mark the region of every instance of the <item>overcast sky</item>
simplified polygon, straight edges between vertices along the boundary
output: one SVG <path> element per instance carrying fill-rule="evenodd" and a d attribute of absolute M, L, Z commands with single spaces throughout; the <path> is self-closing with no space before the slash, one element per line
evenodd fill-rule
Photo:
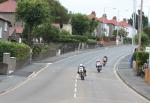
<path fill-rule="evenodd" d="M 78 13 L 89 14 L 93 11 L 95 11 L 97 15 L 97 17 L 101 17 L 104 12 L 104 10 L 110 20 L 113 16 L 119 16 L 119 20 L 122 20 L 124 18 L 130 18 L 133 10 L 133 0 L 59 0 L 61 4 L 65 6 L 68 10 L 73 12 L 74 13 Z M 149 13 L 150 15 L 150 0 L 144 0 L 144 11 L 146 16 L 148 16 Z M 136 6 L 137 8 L 138 9 L 140 5 L 141 0 L 136 0 L 137 2 Z"/>

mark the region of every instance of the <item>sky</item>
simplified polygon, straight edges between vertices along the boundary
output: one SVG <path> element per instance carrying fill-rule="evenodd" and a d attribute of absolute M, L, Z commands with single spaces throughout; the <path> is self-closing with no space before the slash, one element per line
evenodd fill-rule
<path fill-rule="evenodd" d="M 102 16 L 102 14 L 106 13 L 108 18 L 108 19 L 112 19 L 114 17 L 112 16 L 117 16 L 120 22 L 123 18 L 130 18 L 133 11 L 133 0 L 59 0 L 60 3 L 70 11 L 74 13 L 81 13 L 89 15 L 87 14 L 89 14 L 93 11 L 95 11 L 98 18 Z M 143 8 L 144 12 L 147 17 L 150 17 L 150 0 L 144 0 Z M 137 4 L 136 2 L 136 8 L 137 10 L 140 6 L 141 0 L 136 0 Z"/>

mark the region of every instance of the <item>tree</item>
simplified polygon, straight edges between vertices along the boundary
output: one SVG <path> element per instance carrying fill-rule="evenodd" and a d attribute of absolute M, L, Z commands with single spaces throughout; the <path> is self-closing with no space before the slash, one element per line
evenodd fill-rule
<path fill-rule="evenodd" d="M 35 33 L 37 38 L 38 38 L 42 37 L 44 41 L 44 42 L 48 43 L 57 41 L 59 37 L 59 33 L 60 33 L 59 29 L 56 28 L 51 25 L 51 23 L 47 22 L 44 23 L 38 27 L 34 30 L 34 35 Z"/>
<path fill-rule="evenodd" d="M 135 17 L 135 27 L 138 31 L 138 23 L 140 15 L 140 10 L 137 11 L 139 12 L 135 14 L 134 12 L 131 17 L 128 21 L 130 25 L 133 25 L 133 15 L 137 15 Z M 147 18 L 144 14 L 144 12 L 142 12 L 142 20 L 143 28 L 147 26 L 148 26 L 148 16 Z"/>
<path fill-rule="evenodd" d="M 77 13 L 79 14 L 73 14 L 72 16 L 72 20 L 73 34 L 75 34 L 82 35 L 88 31 L 90 26 L 89 25 L 89 20 L 86 15 L 84 15 Z"/>
<path fill-rule="evenodd" d="M 53 19 L 53 22 L 60 23 L 61 28 L 62 26 L 62 24 L 67 23 L 68 23 L 69 19 L 70 19 L 70 15 L 68 14 L 68 10 L 63 6 L 61 5 L 59 1 L 53 0 L 45 0 L 48 1 L 50 9 L 50 13 Z"/>
<path fill-rule="evenodd" d="M 118 32 L 118 35 L 122 37 L 127 37 L 127 33 L 124 29 L 120 29 Z"/>
<path fill-rule="evenodd" d="M 147 33 L 147 35 L 150 40 L 150 26 L 145 26 L 147 27 L 144 27 L 143 31 L 146 35 Z"/>
<path fill-rule="evenodd" d="M 94 17 L 93 19 L 89 20 L 89 24 L 90 28 L 89 29 L 89 33 L 92 33 L 96 27 L 97 27 L 98 23 L 95 19 Z"/>
<path fill-rule="evenodd" d="M 47 2 L 46 2 L 43 0 L 18 0 L 17 3 L 17 9 L 16 11 L 18 12 L 16 12 L 19 19 L 23 20 L 28 26 L 29 33 L 28 34 L 28 42 L 31 47 L 33 43 L 33 33 L 32 33 L 34 28 L 35 28 L 39 25 L 45 20 L 49 17 L 49 8 Z"/>
<path fill-rule="evenodd" d="M 148 45 L 149 45 L 150 40 L 149 39 L 147 35 L 147 33 L 146 35 L 143 31 L 141 34 L 141 43 L 142 47 L 144 47 Z M 135 38 L 136 43 L 138 43 L 138 35 L 136 35 Z"/>

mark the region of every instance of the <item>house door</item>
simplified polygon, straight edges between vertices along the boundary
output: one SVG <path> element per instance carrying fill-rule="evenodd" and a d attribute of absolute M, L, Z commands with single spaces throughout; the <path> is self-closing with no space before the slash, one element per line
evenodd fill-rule
<path fill-rule="evenodd" d="M 2 27 L 0 27 L 0 38 L 2 38 Z"/>

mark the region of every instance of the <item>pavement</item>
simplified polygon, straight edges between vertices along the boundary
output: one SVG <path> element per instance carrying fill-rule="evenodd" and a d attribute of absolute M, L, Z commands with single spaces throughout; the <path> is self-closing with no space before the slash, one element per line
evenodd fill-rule
<path fill-rule="evenodd" d="M 33 74 L 37 72 L 43 68 L 49 63 L 53 63 L 57 61 L 61 60 L 68 57 L 76 55 L 89 51 L 91 50 L 84 51 L 78 51 L 72 52 L 58 56 L 53 57 L 37 62 L 35 62 L 15 72 L 10 75 L 0 75 L 0 94 L 2 94 L 11 89 L 12 88 L 13 88 L 19 84 L 24 81 L 28 78 L 32 77 L 32 73 Z M 146 99 L 150 100 L 150 85 L 145 82 L 143 78 L 139 77 L 136 76 L 132 68 L 129 67 L 129 60 L 130 56 L 127 56 L 121 60 L 118 65 L 117 73 L 122 80 L 122 81 L 139 94 L 146 98 Z M 101 49 L 103 48 L 99 48 L 97 49 Z"/>
<path fill-rule="evenodd" d="M 131 67 L 130 69 L 129 60 L 131 56 L 132 55 L 129 55 L 127 56 L 121 60 L 119 64 L 118 63 L 118 68 L 117 73 L 124 83 L 126 84 L 136 92 L 150 101 L 150 84 L 147 83 L 143 80 L 145 79 L 139 76 L 136 76 L 136 74 L 133 70 Z"/>

